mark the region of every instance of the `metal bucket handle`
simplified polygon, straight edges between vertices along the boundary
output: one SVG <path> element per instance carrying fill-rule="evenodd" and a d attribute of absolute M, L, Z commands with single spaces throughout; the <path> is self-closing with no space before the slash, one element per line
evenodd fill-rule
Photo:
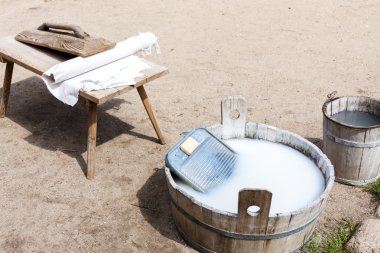
<path fill-rule="evenodd" d="M 264 189 L 255 189 L 245 188 L 239 191 L 238 210 L 238 216 L 237 227 L 240 232 L 247 232 L 248 229 L 252 232 L 265 233 L 269 218 L 270 209 L 272 200 L 272 193 Z M 256 206 L 260 208 L 257 212 L 252 213 L 248 211 L 248 208 L 252 206 Z"/>
<path fill-rule="evenodd" d="M 245 138 L 245 131 L 247 108 L 246 101 L 244 97 L 240 95 L 235 95 L 233 96 L 228 96 L 222 99 L 221 104 L 221 123 L 223 127 L 222 130 L 222 139 L 237 138 Z"/>

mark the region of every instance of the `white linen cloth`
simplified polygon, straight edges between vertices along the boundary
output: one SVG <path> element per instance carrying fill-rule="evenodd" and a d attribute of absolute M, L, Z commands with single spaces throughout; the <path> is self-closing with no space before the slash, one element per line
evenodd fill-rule
<path fill-rule="evenodd" d="M 141 71 L 150 67 L 149 65 L 142 61 L 139 57 L 130 55 L 142 50 L 149 54 L 153 45 L 156 49 L 156 52 L 159 53 L 159 48 L 157 42 L 157 37 L 152 33 L 141 33 L 117 44 L 114 48 L 98 54 L 84 58 L 78 57 L 69 60 L 58 64 L 52 67 L 41 76 L 48 89 L 55 97 L 63 102 L 72 106 L 78 101 L 78 96 L 80 88 L 87 91 L 117 87 L 123 85 L 131 85 L 135 84 L 134 78 L 141 76 Z"/>

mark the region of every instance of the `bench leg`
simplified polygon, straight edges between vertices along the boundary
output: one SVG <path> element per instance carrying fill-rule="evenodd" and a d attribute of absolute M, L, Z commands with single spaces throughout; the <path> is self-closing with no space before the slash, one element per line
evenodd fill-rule
<path fill-rule="evenodd" d="M 148 97 L 144 88 L 142 84 L 141 86 L 137 87 L 137 90 L 142 101 L 152 124 L 157 135 L 160 143 L 163 145 L 165 144 L 165 140 L 163 135 L 159 127 L 156 119 L 151 105 L 149 101 Z"/>
<path fill-rule="evenodd" d="M 10 89 L 12 76 L 14 64 L 13 62 L 6 62 L 6 66 L 4 79 L 3 86 L 3 93 L 2 98 L 0 104 L 0 118 L 5 117 L 6 112 L 7 110 L 9 97 L 10 93 Z"/>
<path fill-rule="evenodd" d="M 89 100 L 89 104 L 88 125 L 88 136 L 87 157 L 87 179 L 93 179 L 94 177 L 95 162 L 96 154 L 95 155 L 96 147 L 97 123 L 97 104 L 90 101 Z"/>

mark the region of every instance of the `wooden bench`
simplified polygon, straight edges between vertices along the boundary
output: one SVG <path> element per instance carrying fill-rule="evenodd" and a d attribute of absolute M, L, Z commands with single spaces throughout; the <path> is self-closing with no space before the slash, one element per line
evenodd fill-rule
<path fill-rule="evenodd" d="M 97 106 L 112 99 L 116 96 L 136 88 L 142 101 L 156 133 L 161 144 L 165 144 L 164 138 L 160 130 L 151 105 L 143 85 L 169 72 L 166 68 L 145 60 L 145 62 L 152 67 L 143 71 L 144 77 L 135 79 L 136 84 L 132 86 L 125 86 L 103 90 L 86 92 L 82 91 L 79 92 L 79 99 L 85 102 L 88 106 L 88 133 L 87 156 L 87 171 L 86 175 L 88 179 L 94 179 L 95 157 L 97 126 Z M 16 41 L 13 36 L 0 39 L 0 61 L 6 64 L 3 86 L 3 92 L 0 104 L 0 118 L 5 117 L 7 109 L 14 64 L 17 64 L 39 75 L 43 73 L 53 66 L 61 62 L 68 60 L 71 56 L 52 50 L 29 45 Z"/>

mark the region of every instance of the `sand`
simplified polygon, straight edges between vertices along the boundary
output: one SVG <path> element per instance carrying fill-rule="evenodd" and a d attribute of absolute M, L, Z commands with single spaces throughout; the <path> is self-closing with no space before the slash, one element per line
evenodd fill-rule
<path fill-rule="evenodd" d="M 158 36 L 162 52 L 161 58 L 150 58 L 169 68 L 170 74 L 153 82 L 146 88 L 162 130 L 167 138 L 167 146 L 158 144 L 152 127 L 136 92 L 129 92 L 100 107 L 95 181 L 87 181 L 82 172 L 86 155 L 86 109 L 79 105 L 72 108 L 54 99 L 40 80 L 24 69 L 16 66 L 9 106 L 8 117 L 0 120 L 0 252 L 195 252 L 183 242 L 176 230 L 171 217 L 163 166 L 165 153 L 180 138 L 179 134 L 200 125 L 212 125 L 220 120 L 220 100 L 224 95 L 242 94 L 248 99 L 248 120 L 273 125 L 300 134 L 321 146 L 322 130 L 322 105 L 329 93 L 337 91 L 339 95 L 365 95 L 379 99 L 380 61 L 378 42 L 380 38 L 380 6 L 376 0 L 356 1 L 278 1 L 224 0 L 196 1 L 113 1 L 1 0 L 0 5 L 0 36 L 5 36 L 38 26 L 44 21 L 76 23 L 90 34 L 106 37 L 114 41 L 120 41 L 139 32 L 152 31 Z M 317 224 L 317 236 L 331 230 L 340 218 L 351 217 L 356 222 L 371 217 L 377 203 L 365 190 L 336 183 L 324 212 Z M 3 77 L 4 64 L 0 64 L 0 81 Z"/>

